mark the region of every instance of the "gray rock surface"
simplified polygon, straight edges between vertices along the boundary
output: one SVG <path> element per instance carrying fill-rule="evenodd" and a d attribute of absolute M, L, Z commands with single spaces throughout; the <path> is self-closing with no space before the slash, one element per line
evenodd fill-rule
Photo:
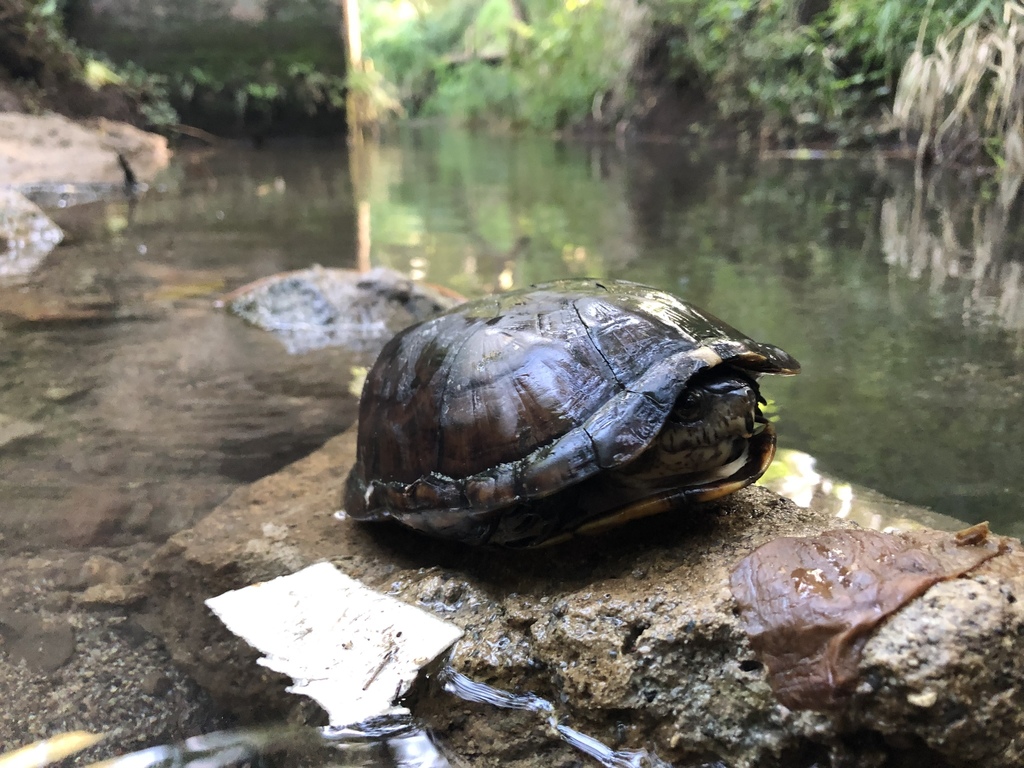
<path fill-rule="evenodd" d="M 39 207 L 14 190 L 0 188 L 0 282 L 11 282 L 24 278 L 34 270 L 62 239 L 63 234 L 59 227 L 43 213 Z"/>
<path fill-rule="evenodd" d="M 774 537 L 811 535 L 847 524 L 799 508 L 763 489 L 753 488 L 686 515 L 639 522 L 607 536 L 534 551 L 476 550 L 422 538 L 408 531 L 333 519 L 343 480 L 354 455 L 354 434 L 350 430 L 307 458 L 236 493 L 204 521 L 172 538 L 148 564 L 149 607 L 175 660 L 219 701 L 248 719 L 318 717 L 313 707 L 283 692 L 285 682 L 255 664 L 255 655 L 220 626 L 202 603 L 209 596 L 326 560 L 363 582 L 461 625 L 467 636 L 454 648 L 453 667 L 474 679 L 508 691 L 532 691 L 553 702 L 561 721 L 616 748 L 647 748 L 677 765 L 721 761 L 730 766 L 873 765 L 1019 765 L 1015 735 L 1021 732 L 1024 665 L 1018 652 L 1024 619 L 1016 594 L 1024 592 L 1024 555 L 1018 545 L 965 576 L 936 585 L 887 620 L 868 640 L 860 667 L 862 682 L 848 706 L 833 712 L 792 711 L 778 702 L 737 618 L 728 578 L 737 561 Z M 471 765 L 575 765 L 580 759 L 527 712 L 500 712 L 426 690 L 412 707 Z"/>
<path fill-rule="evenodd" d="M 76 122 L 57 114 L 33 115 L 0 111 L 0 184 L 18 186 L 45 183 L 55 184 L 98 183 L 124 184 L 124 173 L 118 161 L 118 153 L 126 159 L 139 180 L 149 181 L 168 164 L 170 154 L 165 137 L 143 131 L 127 124 L 101 119 L 85 123 Z"/>

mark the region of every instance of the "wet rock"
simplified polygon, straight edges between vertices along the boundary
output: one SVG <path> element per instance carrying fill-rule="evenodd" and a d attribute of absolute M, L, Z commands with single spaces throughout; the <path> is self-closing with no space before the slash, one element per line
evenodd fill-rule
<path fill-rule="evenodd" d="M 106 734 L 103 743 L 69 765 L 84 765 L 111 756 L 224 728 L 208 697 L 172 664 L 162 644 L 117 608 L 84 608 L 71 596 L 84 588 L 83 577 L 95 573 L 86 567 L 87 554 L 65 550 L 38 550 L 31 555 L 20 555 L 0 545 L 0 691 L 4 700 L 0 710 L 0 752 L 40 739 L 75 730 Z M 69 631 L 75 643 L 69 656 L 67 643 L 48 665 L 28 665 L 11 654 L 12 626 L 23 632 L 42 627 L 31 634 L 46 636 L 53 626 L 66 637 Z M 106 550 L 101 560 L 119 563 L 133 579 L 154 548 L 148 545 Z M 56 659 L 65 661 L 54 670 Z"/>
<path fill-rule="evenodd" d="M 292 353 L 342 345 L 358 349 L 379 348 L 401 329 L 456 305 L 462 298 L 432 286 L 412 281 L 394 270 L 379 267 L 364 273 L 350 270 L 315 268 L 274 275 L 238 289 L 223 299 L 230 311 L 256 326 L 273 332 Z"/>
<path fill-rule="evenodd" d="M 109 296 L 101 295 L 72 297 L 43 291 L 24 292 L 0 287 L 0 319 L 11 325 L 19 325 L 29 327 L 67 325 L 96 323 L 120 319 L 119 307 Z"/>
<path fill-rule="evenodd" d="M 140 691 L 148 696 L 157 697 L 166 695 L 171 689 L 173 682 L 170 677 L 161 672 L 151 671 L 144 676 L 140 681 Z"/>
<path fill-rule="evenodd" d="M 132 584 L 126 567 L 113 559 L 100 555 L 96 555 L 87 559 L 82 568 L 81 579 L 87 586 L 78 599 L 82 605 L 128 605 L 140 599 L 141 593 L 137 584 Z"/>
<path fill-rule="evenodd" d="M 63 238 L 63 232 L 42 211 L 39 207 L 14 190 L 0 188 L 0 282 L 13 282 L 23 279 L 34 271 Z"/>
<path fill-rule="evenodd" d="M 56 523 L 49 532 L 42 531 L 36 540 L 50 545 L 68 545 L 80 547 L 105 543 L 113 532 L 117 530 L 132 511 L 133 498 L 113 485 L 92 484 L 79 486 L 70 490 L 67 495 L 55 504 L 51 522 Z"/>
<path fill-rule="evenodd" d="M 91 387 L 87 386 L 51 386 L 42 392 L 42 398 L 52 403 L 63 404 L 67 404 L 79 400 L 90 391 Z"/>
<path fill-rule="evenodd" d="M 896 756 L 907 765 L 967 765 L 984 753 L 986 766 L 1011 766 L 1020 762 L 1013 736 L 1024 724 L 1024 662 L 1014 654 L 1024 618 L 1015 597 L 1024 590 L 1018 545 L 963 576 L 935 585 L 894 613 L 865 641 L 857 676 L 868 684 L 848 707 L 829 712 L 793 711 L 777 698 L 741 623 L 728 580 L 739 560 L 778 536 L 810 536 L 844 523 L 797 507 L 761 488 L 752 488 L 699 510 L 636 523 L 607 536 L 577 540 L 549 549 L 508 552 L 467 548 L 382 525 L 373 526 L 332 519 L 355 448 L 351 429 L 302 461 L 237 492 L 198 525 L 173 537 L 149 564 L 149 609 L 159 617 L 160 632 L 176 660 L 220 701 L 245 717 L 316 717 L 302 700 L 282 693 L 287 681 L 254 664 L 256 656 L 214 620 L 203 604 L 204 598 L 326 560 L 372 587 L 428 609 L 466 630 L 451 660 L 457 671 L 502 689 L 534 692 L 553 702 L 564 723 L 619 747 L 644 747 L 673 762 L 720 760 L 731 766 L 859 764 L 869 746 L 877 757 Z M 574 754 L 528 716 L 425 694 L 414 707 L 456 752 L 478 765 L 571 765 Z M 961 595 L 954 601 L 932 598 L 949 590 Z"/>
<path fill-rule="evenodd" d="M 128 575 L 125 566 L 112 558 L 102 555 L 94 555 L 87 558 L 81 569 L 81 579 L 87 586 L 95 586 L 103 584 L 122 584 L 127 581 Z"/>

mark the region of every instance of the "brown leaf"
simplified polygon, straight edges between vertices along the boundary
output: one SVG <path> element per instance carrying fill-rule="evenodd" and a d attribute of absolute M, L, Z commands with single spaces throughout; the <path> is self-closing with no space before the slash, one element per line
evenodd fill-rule
<path fill-rule="evenodd" d="M 932 584 L 962 575 L 1005 550 L 1005 540 L 990 535 L 984 523 L 957 534 L 925 530 L 890 534 L 867 530 L 837 530 L 806 538 L 783 537 L 770 542 L 740 561 L 731 576 L 731 589 L 741 611 L 741 621 L 753 648 L 767 667 L 770 684 L 781 702 L 792 709 L 828 709 L 839 705 L 855 686 L 861 652 L 871 632 L 885 618 L 925 592 Z"/>

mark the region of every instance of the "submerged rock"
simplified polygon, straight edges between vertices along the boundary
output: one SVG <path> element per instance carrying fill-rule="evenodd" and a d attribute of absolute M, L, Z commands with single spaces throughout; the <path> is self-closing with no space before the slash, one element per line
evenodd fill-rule
<path fill-rule="evenodd" d="M 59 618 L 45 617 L 5 609 L 0 615 L 0 636 L 6 656 L 14 664 L 22 663 L 32 672 L 53 673 L 65 664 L 75 651 L 74 633 L 69 624 Z"/>
<path fill-rule="evenodd" d="M 14 190 L 0 188 L 0 283 L 23 279 L 34 271 L 63 238 L 63 234 L 59 227 L 43 213 L 39 207 Z"/>
<path fill-rule="evenodd" d="M 466 631 L 451 658 L 456 671 L 505 691 L 532 691 L 554 703 L 559 721 L 616 748 L 646 748 L 677 765 L 718 761 L 730 766 L 861 765 L 893 758 L 903 765 L 1017 765 L 1021 757 L 1015 738 L 1024 725 L 1024 663 L 1015 640 L 1024 632 L 1024 554 L 1016 542 L 967 574 L 938 583 L 893 612 L 879 628 L 867 630 L 856 674 L 862 683 L 846 703 L 829 711 L 793 710 L 773 692 L 765 666 L 751 644 L 730 589 L 730 575 L 742 559 L 779 536 L 814 536 L 845 523 L 795 506 L 762 488 L 750 488 L 706 507 L 640 522 L 602 537 L 576 539 L 558 547 L 511 552 L 477 549 L 424 538 L 409 531 L 331 518 L 354 455 L 355 432 L 349 430 L 312 455 L 236 493 L 200 524 L 173 537 L 149 564 L 147 591 L 166 643 L 175 659 L 222 703 L 249 720 L 283 716 L 317 719 L 307 702 L 283 693 L 288 681 L 254 664 L 257 654 L 228 633 L 202 605 L 208 597 L 326 560 L 373 588 L 425 608 Z M 578 765 L 578 756 L 530 714 L 459 701 L 427 690 L 410 704 L 453 751 L 475 766 Z"/>
<path fill-rule="evenodd" d="M 42 434 L 44 430 L 39 424 L 25 421 L 0 413 L 0 451 L 24 440 L 34 438 Z"/>
<path fill-rule="evenodd" d="M 231 312 L 250 323 L 275 334 L 290 352 L 297 353 L 333 346 L 377 350 L 400 330 L 454 306 L 463 300 L 458 295 L 427 284 L 415 282 L 395 271 L 385 268 L 376 268 L 367 272 L 315 267 L 309 269 L 273 275 L 237 289 L 223 300 Z"/>

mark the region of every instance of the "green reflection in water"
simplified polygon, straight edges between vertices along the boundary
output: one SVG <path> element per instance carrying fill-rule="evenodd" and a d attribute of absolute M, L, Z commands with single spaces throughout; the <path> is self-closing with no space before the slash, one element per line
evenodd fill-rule
<path fill-rule="evenodd" d="M 897 498 L 970 522 L 988 519 L 999 532 L 1021 531 L 1024 453 L 1023 293 L 1020 264 L 1003 256 L 1022 236 L 1012 223 L 1020 218 L 988 215 L 969 189 L 915 195 L 911 169 L 866 158 L 812 162 L 717 158 L 674 146 L 567 146 L 541 139 L 512 140 L 450 132 L 407 132 L 377 151 L 369 194 L 373 219 L 373 260 L 454 287 L 470 295 L 570 275 L 610 276 L 641 281 L 678 293 L 754 336 L 780 344 L 802 361 L 804 372 L 793 380 L 768 381 L 765 388 L 779 402 L 781 444 L 816 455 L 823 470 Z"/>

